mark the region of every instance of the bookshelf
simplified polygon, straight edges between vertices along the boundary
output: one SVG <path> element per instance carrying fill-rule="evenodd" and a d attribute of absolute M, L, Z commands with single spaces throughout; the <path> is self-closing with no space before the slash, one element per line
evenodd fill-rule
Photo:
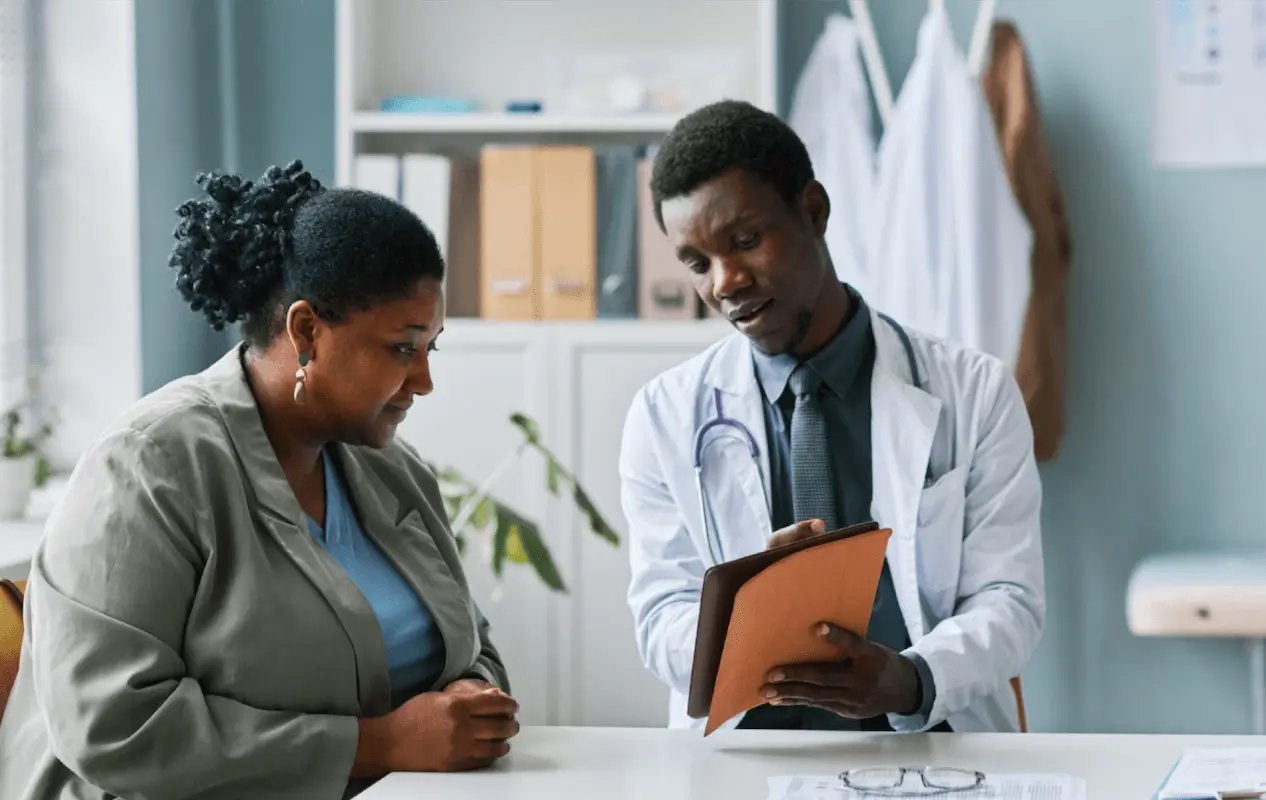
<path fill-rule="evenodd" d="M 776 0 L 470 0 L 435 2 L 412 0 L 338 0 L 336 26 L 336 183 L 349 184 L 355 155 L 362 153 L 480 147 L 486 143 L 525 137 L 540 142 L 653 141 L 661 137 L 684 111 L 723 96 L 739 97 L 773 111 L 776 101 Z M 674 86 L 680 102 L 669 110 L 623 112 L 601 109 L 608 96 L 577 103 L 574 90 L 586 74 L 615 78 L 632 74 L 653 97 L 655 87 Z M 472 112 L 428 113 L 382 111 L 383 99 L 403 95 L 423 95 L 467 100 L 477 109 Z M 540 101 L 540 113 L 506 113 L 507 101 Z M 664 77 L 670 69 L 691 77 L 683 82 Z"/>

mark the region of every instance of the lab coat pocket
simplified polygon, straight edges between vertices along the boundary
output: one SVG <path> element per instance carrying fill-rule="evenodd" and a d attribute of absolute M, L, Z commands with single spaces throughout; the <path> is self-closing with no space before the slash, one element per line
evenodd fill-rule
<path fill-rule="evenodd" d="M 964 464 L 944 474 L 930 486 L 922 491 L 919 504 L 916 542 L 919 583 L 926 602 L 938 622 L 952 614 L 957 592 L 961 557 L 965 504 L 965 489 L 970 465 Z"/>

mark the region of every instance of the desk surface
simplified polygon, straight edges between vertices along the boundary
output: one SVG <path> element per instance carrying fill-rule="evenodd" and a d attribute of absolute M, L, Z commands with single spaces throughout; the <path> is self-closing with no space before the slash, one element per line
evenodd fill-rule
<path fill-rule="evenodd" d="M 883 764 L 960 766 L 990 772 L 1034 772 L 1067 773 L 1086 780 L 1088 800 L 1149 800 L 1186 747 L 1264 745 L 1266 739 L 1246 736 L 1177 736 L 1030 734 L 868 734 L 793 732 L 722 731 L 704 740 L 699 732 L 661 729 L 525 728 L 513 742 L 510 756 L 486 771 L 452 774 L 392 774 L 359 796 L 358 800 L 474 800 L 478 798 L 574 800 L 594 798 L 632 798 L 655 800 L 766 800 L 768 776 L 796 774 L 834 774 L 848 767 Z"/>

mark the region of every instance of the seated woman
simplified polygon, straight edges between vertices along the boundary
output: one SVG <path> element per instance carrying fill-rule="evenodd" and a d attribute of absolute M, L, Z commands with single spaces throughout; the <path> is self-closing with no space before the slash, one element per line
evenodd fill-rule
<path fill-rule="evenodd" d="M 386 771 L 471 770 L 503 757 L 519 726 L 505 671 L 469 591 L 436 480 L 411 447 L 392 437 L 415 399 L 432 391 L 429 358 L 445 319 L 441 282 L 445 267 L 435 237 L 411 211 L 380 195 L 349 189 L 324 189 L 297 162 L 253 182 L 222 175 L 200 177 L 207 197 L 182 204 L 171 260 L 180 293 L 217 328 L 243 319 L 244 342 L 202 373 L 177 380 L 144 398 L 81 458 L 34 562 L 27 597 L 27 632 L 17 684 L 0 729 L 0 796 L 10 800 L 66 798 L 332 799 L 351 796 Z"/>

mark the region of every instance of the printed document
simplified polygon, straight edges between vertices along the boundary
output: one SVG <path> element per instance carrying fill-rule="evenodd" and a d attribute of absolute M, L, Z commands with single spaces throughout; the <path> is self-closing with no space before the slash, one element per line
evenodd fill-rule
<path fill-rule="evenodd" d="M 1159 799 L 1183 797 L 1216 797 L 1218 792 L 1229 793 L 1260 791 L 1266 786 L 1266 747 L 1243 747 L 1239 748 L 1187 748 L 1158 794 Z"/>
<path fill-rule="evenodd" d="M 957 791 L 950 794 L 929 794 L 928 797 L 949 798 L 956 800 L 1086 800 L 1086 785 L 1084 780 L 1063 774 L 1016 774 L 987 774 L 984 785 L 970 791 Z M 769 779 L 769 800 L 875 800 L 875 793 L 859 793 L 843 787 L 838 776 L 821 775 L 817 776 L 791 776 L 773 777 Z M 908 775 L 905 786 L 914 791 L 924 789 L 918 776 Z"/>

